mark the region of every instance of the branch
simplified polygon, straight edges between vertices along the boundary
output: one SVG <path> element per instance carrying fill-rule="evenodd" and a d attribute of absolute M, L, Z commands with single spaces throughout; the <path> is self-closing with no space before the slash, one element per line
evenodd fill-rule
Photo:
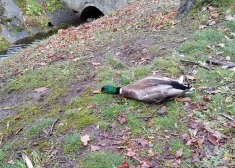
<path fill-rule="evenodd" d="M 218 60 L 210 59 L 206 61 L 206 63 L 211 64 L 223 66 L 228 66 L 226 67 L 231 68 L 235 67 L 235 64 L 231 63 L 232 62 L 228 63 L 224 62 Z"/>
<path fill-rule="evenodd" d="M 184 62 L 192 64 L 197 65 L 208 70 L 212 70 L 210 68 L 206 66 L 199 62 L 196 62 L 188 60 L 179 60 L 180 62 Z"/>

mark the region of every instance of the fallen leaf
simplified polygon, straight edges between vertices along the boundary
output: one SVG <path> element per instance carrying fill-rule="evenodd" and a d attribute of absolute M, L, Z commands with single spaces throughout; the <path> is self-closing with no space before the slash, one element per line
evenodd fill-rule
<path fill-rule="evenodd" d="M 216 21 L 214 20 L 208 20 L 208 25 L 211 26 L 216 24 Z"/>
<path fill-rule="evenodd" d="M 129 157 L 132 157 L 136 155 L 136 153 L 131 149 L 127 149 L 128 151 L 125 155 Z"/>
<path fill-rule="evenodd" d="M 47 65 L 45 62 L 41 62 L 39 63 L 37 64 L 43 66 Z"/>
<path fill-rule="evenodd" d="M 18 115 L 14 117 L 15 120 L 19 120 L 22 119 L 20 115 Z"/>
<path fill-rule="evenodd" d="M 177 101 L 182 102 L 191 102 L 192 101 L 191 98 L 187 97 L 183 98 L 175 98 Z"/>
<path fill-rule="evenodd" d="M 150 168 L 150 165 L 148 164 L 144 161 L 140 168 Z"/>
<path fill-rule="evenodd" d="M 197 152 L 193 152 L 195 153 L 192 153 L 192 162 L 194 163 L 199 161 L 199 154 Z"/>
<path fill-rule="evenodd" d="M 129 164 L 127 160 L 124 160 L 121 165 L 116 168 L 129 168 Z"/>
<path fill-rule="evenodd" d="M 204 100 L 202 101 L 209 102 L 213 99 L 212 98 L 208 96 L 204 96 L 203 99 Z"/>
<path fill-rule="evenodd" d="M 136 140 L 139 145 L 140 143 L 143 147 L 148 146 L 149 142 L 148 144 L 148 141 L 142 138 L 137 138 Z"/>
<path fill-rule="evenodd" d="M 215 12 L 210 14 L 213 19 L 214 19 L 218 18 L 219 14 L 218 12 Z"/>
<path fill-rule="evenodd" d="M 81 140 L 84 144 L 84 146 L 87 146 L 88 142 L 89 140 L 90 142 L 90 136 L 89 135 L 85 135 L 81 137 Z"/>
<path fill-rule="evenodd" d="M 35 91 L 39 93 L 43 92 L 49 89 L 46 87 L 40 87 L 42 88 L 38 88 L 33 91 Z"/>
<path fill-rule="evenodd" d="M 204 137 L 202 138 L 197 139 L 198 146 L 202 149 L 203 149 L 203 146 L 202 145 L 204 141 Z"/>
<path fill-rule="evenodd" d="M 167 111 L 167 110 L 166 106 L 162 106 L 161 109 L 160 108 L 157 112 L 157 114 L 162 115 L 166 113 Z"/>
<path fill-rule="evenodd" d="M 97 146 L 91 145 L 91 151 L 94 152 L 92 151 L 97 151 L 101 149 L 99 146 Z"/>
<path fill-rule="evenodd" d="M 190 75 L 186 75 L 186 78 L 190 80 L 196 80 L 196 78 L 195 77 Z"/>
<path fill-rule="evenodd" d="M 92 62 L 92 65 L 96 66 L 100 66 L 102 64 L 98 62 Z"/>
<path fill-rule="evenodd" d="M 208 140 L 214 145 L 217 146 L 219 143 L 219 139 L 215 136 L 213 134 L 209 134 L 208 136 Z"/>
<path fill-rule="evenodd" d="M 199 25 L 199 30 L 200 30 L 207 27 L 206 25 Z"/>
<path fill-rule="evenodd" d="M 225 102 L 229 103 L 227 102 L 233 102 L 233 101 L 232 97 L 226 97 Z"/>
<path fill-rule="evenodd" d="M 16 163 L 12 160 L 11 160 L 7 162 L 8 164 L 13 165 Z"/>
<path fill-rule="evenodd" d="M 189 127 L 193 129 L 199 128 L 202 124 L 202 123 L 194 120 L 190 120 L 188 124 Z"/>
<path fill-rule="evenodd" d="M 177 159 L 182 157 L 183 153 L 183 149 L 179 149 L 176 153 L 175 157 L 177 158 Z"/>
<path fill-rule="evenodd" d="M 120 124 L 124 124 L 126 122 L 127 116 L 125 115 L 120 115 L 118 118 L 118 122 L 119 120 Z"/>

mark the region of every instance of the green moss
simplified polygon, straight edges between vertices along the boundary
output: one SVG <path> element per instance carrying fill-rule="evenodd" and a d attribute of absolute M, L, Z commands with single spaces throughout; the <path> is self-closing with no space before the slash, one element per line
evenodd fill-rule
<path fill-rule="evenodd" d="M 44 148 L 49 148 L 50 146 L 50 144 L 48 140 L 43 140 L 39 141 L 39 142 L 37 146 L 36 146 L 39 151 L 42 151 L 46 149 Z"/>
<path fill-rule="evenodd" d="M 19 8 L 24 9 L 25 9 L 25 5 L 27 2 L 27 0 L 14 0 L 14 1 Z"/>
<path fill-rule="evenodd" d="M 36 117 L 37 116 L 41 116 L 39 115 L 43 114 L 43 112 L 40 106 L 36 104 L 25 104 L 27 105 L 23 105 L 19 110 L 18 113 L 22 118 L 24 120 L 28 120 L 26 121 L 32 122 Z"/>
<path fill-rule="evenodd" d="M 2 26 L 0 24 L 0 34 L 2 31 Z"/>
<path fill-rule="evenodd" d="M 113 152 L 92 152 L 94 153 L 89 153 L 84 156 L 83 157 L 81 162 L 80 163 L 79 167 L 84 168 L 109 168 L 119 166 L 123 162 L 124 158 L 118 154 Z M 128 159 L 128 163 L 132 165 L 134 165 L 134 163 Z"/>
<path fill-rule="evenodd" d="M 13 24 L 12 27 L 12 29 L 18 32 L 22 32 L 24 29 L 24 27 Z"/>
<path fill-rule="evenodd" d="M 5 37 L 0 35 L 0 54 L 2 54 L 6 53 L 8 49 L 10 46 L 10 44 Z"/>

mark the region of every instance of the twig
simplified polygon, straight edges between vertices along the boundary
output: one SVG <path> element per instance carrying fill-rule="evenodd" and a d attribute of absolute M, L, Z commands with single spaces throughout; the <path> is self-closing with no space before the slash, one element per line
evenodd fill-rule
<path fill-rule="evenodd" d="M 136 118 L 140 119 L 149 119 L 155 117 L 153 116 L 141 116 Z"/>
<path fill-rule="evenodd" d="M 234 119 L 230 116 L 222 113 L 219 115 L 221 115 L 228 119 L 232 121 L 234 121 Z"/>
<path fill-rule="evenodd" d="M 47 135 L 51 136 L 53 134 L 53 130 L 56 122 L 60 120 L 58 119 L 56 119 L 53 123 L 51 127 L 50 128 L 49 134 Z"/>
<path fill-rule="evenodd" d="M 2 110 L 8 110 L 18 107 L 16 106 L 12 106 L 8 107 L 0 108 L 0 112 Z"/>
<path fill-rule="evenodd" d="M 133 159 L 137 161 L 141 164 L 142 164 L 142 161 L 137 158 L 138 157 L 132 156 Z"/>
<path fill-rule="evenodd" d="M 218 60 L 210 59 L 206 61 L 206 63 L 211 64 L 223 66 L 225 66 L 229 68 L 231 68 L 235 67 L 235 64 L 231 63 L 232 62 L 228 63 L 224 62 Z"/>
<path fill-rule="evenodd" d="M 179 60 L 180 62 L 184 62 L 192 64 L 197 65 L 208 70 L 212 70 L 210 68 L 206 66 L 201 63 L 188 60 Z"/>
<path fill-rule="evenodd" d="M 111 139 L 119 141 L 123 139 L 120 138 L 112 137 L 107 137 L 109 136 L 101 135 L 108 139 Z"/>
<path fill-rule="evenodd" d="M 28 156 L 22 151 L 21 153 L 22 157 L 28 168 L 34 168 L 32 163 Z"/>

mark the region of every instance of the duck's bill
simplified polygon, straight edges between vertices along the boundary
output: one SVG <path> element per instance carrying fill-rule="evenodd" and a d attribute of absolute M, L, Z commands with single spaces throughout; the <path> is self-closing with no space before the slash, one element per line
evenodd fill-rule
<path fill-rule="evenodd" d="M 100 94 L 101 93 L 101 89 L 93 91 L 94 94 Z"/>

